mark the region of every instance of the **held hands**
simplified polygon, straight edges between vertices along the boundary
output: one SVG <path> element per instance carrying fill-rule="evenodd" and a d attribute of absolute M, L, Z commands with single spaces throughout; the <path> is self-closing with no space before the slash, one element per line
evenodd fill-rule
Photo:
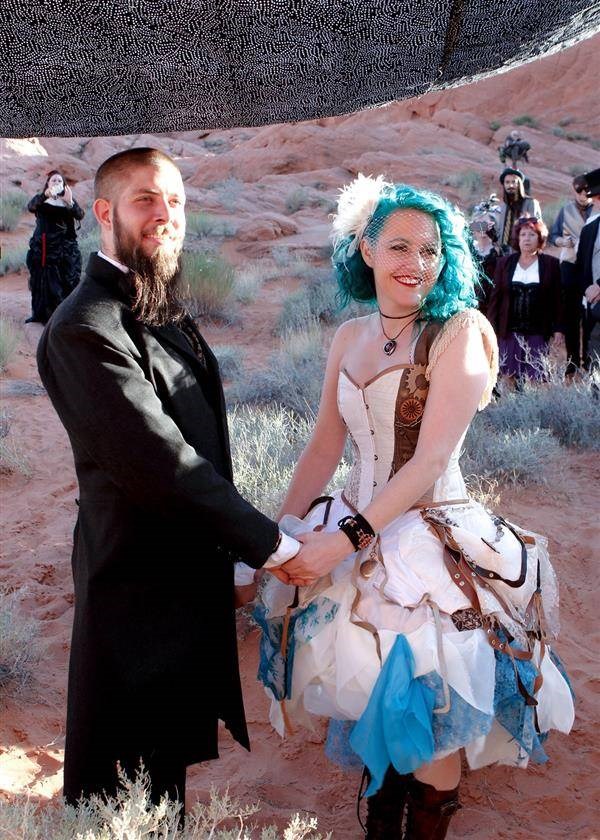
<path fill-rule="evenodd" d="M 304 586 L 312 584 L 315 580 L 325 575 L 354 550 L 347 536 L 341 530 L 332 533 L 314 532 L 308 532 L 297 537 L 302 544 L 299 554 L 277 569 L 272 570 L 281 581 L 298 586 Z"/>

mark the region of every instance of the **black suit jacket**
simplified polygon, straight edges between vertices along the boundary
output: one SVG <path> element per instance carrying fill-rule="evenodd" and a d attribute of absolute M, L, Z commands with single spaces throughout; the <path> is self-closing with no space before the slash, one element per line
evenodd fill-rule
<path fill-rule="evenodd" d="M 583 226 L 579 241 L 575 266 L 576 283 L 577 282 L 582 294 L 594 281 L 592 273 L 592 262 L 593 250 L 600 223 L 600 216 L 599 216 L 591 222 Z"/>
<path fill-rule="evenodd" d="M 538 257 L 543 329 L 543 337 L 547 340 L 556 332 L 564 332 L 564 318 L 561 288 L 560 265 L 557 259 L 544 253 Z M 495 267 L 494 282 L 488 301 L 487 316 L 493 326 L 498 338 L 506 339 L 509 333 L 512 280 L 519 258 L 518 252 L 498 259 Z"/>
<path fill-rule="evenodd" d="M 76 796 L 96 755 L 118 760 L 120 754 L 157 750 L 187 764 L 217 756 L 217 720 L 222 718 L 237 740 L 248 746 L 239 678 L 233 596 L 233 553 L 259 568 L 274 548 L 278 527 L 238 495 L 233 483 L 224 401 L 216 360 L 198 333 L 206 363 L 202 364 L 184 333 L 177 326 L 147 327 L 134 319 L 126 298 L 119 292 L 120 271 L 95 254 L 90 259 L 85 279 L 53 315 L 40 341 L 37 360 L 41 378 L 70 438 L 80 489 L 80 507 L 74 538 L 75 611 L 70 666 L 64 793 Z"/>

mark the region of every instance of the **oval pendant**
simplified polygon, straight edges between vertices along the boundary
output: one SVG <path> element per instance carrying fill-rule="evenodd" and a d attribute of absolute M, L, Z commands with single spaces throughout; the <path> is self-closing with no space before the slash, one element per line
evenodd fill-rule
<path fill-rule="evenodd" d="M 383 350 L 385 354 L 389 356 L 393 354 L 395 350 L 397 345 L 395 339 L 390 339 L 384 346 Z"/>

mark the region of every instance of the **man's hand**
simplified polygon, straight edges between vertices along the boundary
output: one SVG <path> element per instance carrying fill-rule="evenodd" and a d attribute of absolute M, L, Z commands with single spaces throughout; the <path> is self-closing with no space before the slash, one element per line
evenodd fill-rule
<path fill-rule="evenodd" d="M 291 583 L 289 577 L 284 568 L 287 564 L 283 564 L 283 565 L 276 567 L 269 568 L 264 570 L 265 573 L 268 573 L 273 575 L 277 578 L 283 583 L 287 585 Z"/>
<path fill-rule="evenodd" d="M 593 304 L 600 300 L 600 284 L 595 283 L 587 287 L 584 294 L 587 300 L 590 304 Z"/>
<path fill-rule="evenodd" d="M 340 562 L 354 551 L 353 547 L 348 538 L 341 530 L 333 533 L 307 532 L 297 537 L 303 544 L 299 553 L 279 569 L 288 575 L 290 583 L 300 586 L 309 585 L 319 578 L 324 576 Z"/>

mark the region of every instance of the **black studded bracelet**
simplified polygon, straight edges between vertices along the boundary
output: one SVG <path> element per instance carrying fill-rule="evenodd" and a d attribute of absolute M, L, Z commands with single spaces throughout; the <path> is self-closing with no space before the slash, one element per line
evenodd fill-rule
<path fill-rule="evenodd" d="M 347 516 L 339 520 L 338 526 L 346 535 L 350 540 L 355 550 L 358 551 L 367 548 L 376 536 L 372 527 L 366 519 L 358 513 L 352 516 Z"/>

